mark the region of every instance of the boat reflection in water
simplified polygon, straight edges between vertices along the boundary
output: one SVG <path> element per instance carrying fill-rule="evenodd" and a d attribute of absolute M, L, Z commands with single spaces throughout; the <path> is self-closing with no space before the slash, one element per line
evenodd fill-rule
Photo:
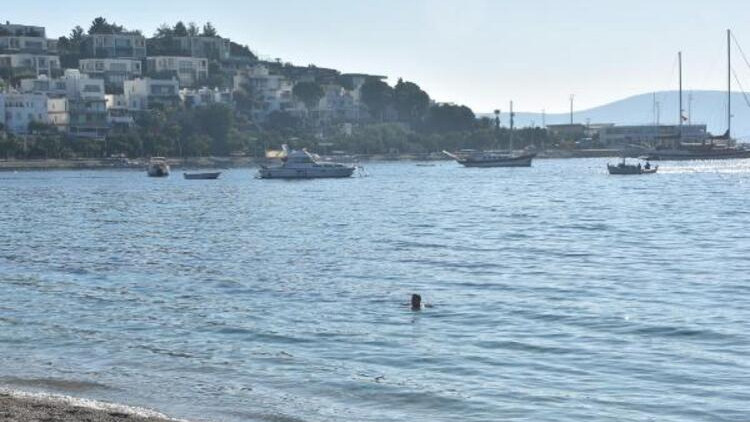
<path fill-rule="evenodd" d="M 259 177 L 265 179 L 302 179 L 325 178 L 343 178 L 350 177 L 354 172 L 357 167 L 338 163 L 319 162 L 312 154 L 304 150 L 293 150 L 287 153 L 282 159 L 282 165 L 273 167 L 261 166 L 259 173 Z"/>

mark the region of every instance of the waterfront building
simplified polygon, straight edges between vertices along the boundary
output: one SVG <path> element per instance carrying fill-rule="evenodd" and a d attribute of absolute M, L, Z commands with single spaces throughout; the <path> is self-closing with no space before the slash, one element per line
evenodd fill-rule
<path fill-rule="evenodd" d="M 152 74 L 176 76 L 181 87 L 193 87 L 204 81 L 208 78 L 208 59 L 203 58 L 172 56 L 155 56 L 147 58 L 146 63 L 147 71 Z"/>
<path fill-rule="evenodd" d="M 129 110 L 146 110 L 152 108 L 174 107 L 178 105 L 180 101 L 179 92 L 179 83 L 176 78 L 170 79 L 155 79 L 147 77 L 124 81 L 124 93 Z"/>
<path fill-rule="evenodd" d="M 64 97 L 56 98 L 51 98 L 47 97 L 47 111 L 48 117 L 47 122 L 55 126 L 60 132 L 69 132 L 70 114 L 68 104 L 68 99 Z"/>
<path fill-rule="evenodd" d="M 111 127 L 115 127 L 126 128 L 134 125 L 135 121 L 128 104 L 127 97 L 123 94 L 107 94 L 106 98 L 107 120 Z"/>
<path fill-rule="evenodd" d="M 146 43 L 145 37 L 140 32 L 121 32 L 123 33 L 96 34 L 86 35 L 82 43 L 81 52 L 84 58 L 120 58 L 143 59 L 147 56 Z"/>
<path fill-rule="evenodd" d="M 105 58 L 103 59 L 92 58 L 88 59 L 81 59 L 79 62 L 79 70 L 83 73 L 88 75 L 94 78 L 103 79 L 106 87 L 109 92 L 122 92 L 124 81 L 142 76 L 142 61 L 137 59 L 123 58 Z"/>
<path fill-rule="evenodd" d="M 599 129 L 599 139 L 600 143 L 606 146 L 622 146 L 643 144 L 654 145 L 661 142 L 669 142 L 673 140 L 679 139 L 683 142 L 702 142 L 710 136 L 707 131 L 707 126 L 705 125 L 646 125 L 612 126 Z"/>
<path fill-rule="evenodd" d="M 0 103 L 2 103 L 2 124 L 7 132 L 17 134 L 24 134 L 29 133 L 29 124 L 33 122 L 44 123 L 48 123 L 47 97 L 43 94 L 25 93 L 2 93 L 0 96 Z"/>

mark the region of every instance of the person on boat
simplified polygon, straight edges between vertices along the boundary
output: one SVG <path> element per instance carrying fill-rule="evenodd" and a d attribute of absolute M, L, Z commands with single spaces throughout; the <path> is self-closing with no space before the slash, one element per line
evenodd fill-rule
<path fill-rule="evenodd" d="M 650 163 L 651 162 L 647 161 L 645 167 L 646 170 L 649 170 L 651 167 Z"/>
<path fill-rule="evenodd" d="M 638 163 L 637 167 L 639 171 L 640 169 L 641 171 L 641 163 Z"/>

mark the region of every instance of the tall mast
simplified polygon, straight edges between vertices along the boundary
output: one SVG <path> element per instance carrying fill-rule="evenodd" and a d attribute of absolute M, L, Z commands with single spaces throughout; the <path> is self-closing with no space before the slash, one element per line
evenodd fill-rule
<path fill-rule="evenodd" d="M 679 125 L 679 138 L 681 141 L 683 132 L 682 128 L 683 124 L 683 96 L 682 73 L 682 51 L 678 52 L 679 86 L 679 117 L 678 121 Z"/>
<path fill-rule="evenodd" d="M 732 117 L 731 112 L 731 30 L 727 29 L 727 56 L 728 60 L 727 77 L 727 135 L 730 140 L 731 138 L 731 121 Z"/>
<path fill-rule="evenodd" d="M 513 102 L 511 99 L 510 104 L 510 120 L 509 149 L 512 153 L 513 149 L 513 138 L 514 118 L 513 106 Z"/>

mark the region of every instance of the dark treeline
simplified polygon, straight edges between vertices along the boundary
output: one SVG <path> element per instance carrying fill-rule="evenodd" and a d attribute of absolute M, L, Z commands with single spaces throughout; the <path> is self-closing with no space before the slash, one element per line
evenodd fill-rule
<path fill-rule="evenodd" d="M 421 153 L 468 148 L 508 148 L 510 132 L 486 118 L 478 119 L 469 107 L 453 104 L 435 103 L 418 84 L 400 79 L 393 87 L 377 77 L 368 78 L 359 90 L 364 115 L 355 121 L 322 119 L 317 106 L 324 95 L 324 85 L 333 83 L 328 79 L 307 77 L 297 80 L 292 90 L 295 100 L 304 105 L 303 112 L 291 113 L 277 110 L 259 121 L 257 111 L 264 106 L 262 97 L 250 84 L 244 84 L 234 91 L 233 106 L 217 104 L 193 108 L 181 107 L 150 110 L 135 114 L 135 125 L 128 128 L 113 128 L 104 141 L 71 138 L 48 125 L 34 123 L 29 136 L 0 136 L 0 156 L 8 158 L 56 158 L 125 156 L 136 157 L 159 155 L 182 157 L 239 154 L 262 156 L 267 148 L 277 148 L 282 144 L 316 150 L 321 142 L 329 149 L 364 154 L 405 153 Z M 76 25 L 68 35 L 59 39 L 59 47 L 63 68 L 77 68 L 86 34 L 127 32 L 127 28 L 100 17 L 93 20 L 88 29 Z M 218 30 L 209 23 L 200 27 L 194 23 L 177 22 L 173 25 L 161 25 L 147 42 L 149 54 L 176 54 L 174 37 L 190 35 L 217 36 Z M 514 131 L 514 148 L 552 146 L 557 144 L 544 129 L 529 128 Z M 212 59 L 208 87 L 234 88 L 231 74 Z M 257 58 L 248 47 L 231 43 L 232 55 L 257 63 Z M 316 67 L 302 68 L 284 64 L 274 68 L 283 75 L 300 69 L 314 71 Z M 345 78 L 340 77 L 334 82 L 350 92 L 353 88 Z M 9 82 L 15 86 L 19 81 L 14 79 Z"/>

